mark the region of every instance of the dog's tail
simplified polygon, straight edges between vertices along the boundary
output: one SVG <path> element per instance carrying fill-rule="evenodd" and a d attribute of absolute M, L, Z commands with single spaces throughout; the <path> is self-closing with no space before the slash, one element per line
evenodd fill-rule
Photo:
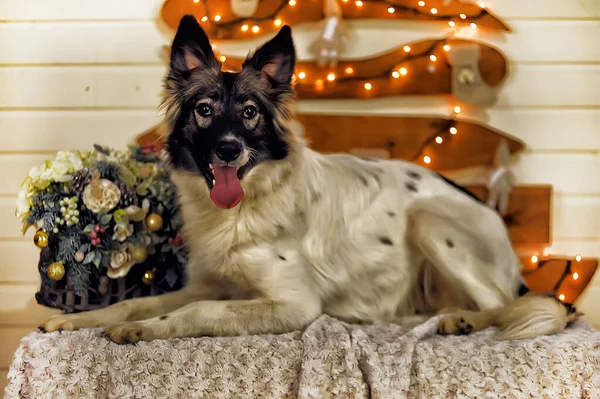
<path fill-rule="evenodd" d="M 498 310 L 496 321 L 496 325 L 500 328 L 501 332 L 500 339 L 505 340 L 510 340 L 529 339 L 544 335 L 555 334 L 565 329 L 568 323 L 572 321 L 577 317 L 581 315 L 572 304 L 562 302 L 557 298 L 553 296 L 530 292 L 513 301 L 505 307 Z"/>

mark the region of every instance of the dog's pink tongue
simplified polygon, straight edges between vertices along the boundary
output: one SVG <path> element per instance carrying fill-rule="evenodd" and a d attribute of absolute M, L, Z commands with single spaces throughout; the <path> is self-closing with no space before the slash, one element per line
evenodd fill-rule
<path fill-rule="evenodd" d="M 240 181 L 237 176 L 237 168 L 218 166 L 214 165 L 214 171 L 215 184 L 210 193 L 210 197 L 217 206 L 224 209 L 229 209 L 235 207 L 241 200 L 244 194 Z"/>

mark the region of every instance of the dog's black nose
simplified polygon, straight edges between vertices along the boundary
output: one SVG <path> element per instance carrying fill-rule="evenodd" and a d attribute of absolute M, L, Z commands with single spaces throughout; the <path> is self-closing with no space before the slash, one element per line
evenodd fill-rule
<path fill-rule="evenodd" d="M 242 152 L 242 146 L 240 142 L 234 141 L 220 141 L 217 145 L 215 152 L 220 159 L 225 162 L 230 162 L 236 160 Z"/>

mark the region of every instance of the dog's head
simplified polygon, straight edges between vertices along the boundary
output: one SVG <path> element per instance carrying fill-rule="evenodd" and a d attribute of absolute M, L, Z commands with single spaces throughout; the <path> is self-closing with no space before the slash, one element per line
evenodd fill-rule
<path fill-rule="evenodd" d="M 181 21 L 171 48 L 170 69 L 165 81 L 164 105 L 166 110 L 166 123 L 168 131 L 167 148 L 173 167 L 193 173 L 206 181 L 212 201 L 221 208 L 232 208 L 240 202 L 244 194 L 240 182 L 252 168 L 262 162 L 281 160 L 287 156 L 293 139 L 285 125 L 291 114 L 289 107 L 292 99 L 292 79 L 295 63 L 295 53 L 290 27 L 283 26 L 278 34 L 248 57 L 239 73 L 221 71 L 221 65 L 215 56 L 207 36 L 194 17 L 185 15 Z"/>

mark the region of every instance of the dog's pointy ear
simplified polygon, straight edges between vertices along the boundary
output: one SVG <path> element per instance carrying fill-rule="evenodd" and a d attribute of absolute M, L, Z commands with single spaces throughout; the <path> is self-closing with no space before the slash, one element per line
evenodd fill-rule
<path fill-rule="evenodd" d="M 218 62 L 214 54 L 207 35 L 199 24 L 194 16 L 190 15 L 185 15 L 181 20 L 171 48 L 171 52 L 170 65 L 171 69 L 180 72 L 188 72 L 197 68 L 218 67 Z"/>
<path fill-rule="evenodd" d="M 260 72 L 264 82 L 271 87 L 290 86 L 295 65 L 296 57 L 295 50 L 290 26 L 284 25 L 277 34 L 277 35 L 257 49 L 252 56 L 247 59 L 243 64 L 243 68 L 251 68 Z"/>

